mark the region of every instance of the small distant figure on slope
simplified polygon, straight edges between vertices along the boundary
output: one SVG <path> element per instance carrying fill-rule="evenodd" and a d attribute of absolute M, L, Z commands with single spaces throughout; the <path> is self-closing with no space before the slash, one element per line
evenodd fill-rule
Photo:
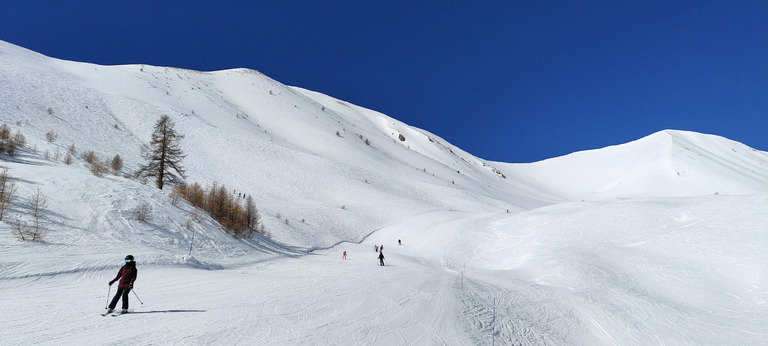
<path fill-rule="evenodd" d="M 379 252 L 379 254 L 378 258 L 380 262 L 380 266 L 384 266 L 385 265 L 384 262 L 384 258 L 385 258 L 383 254 L 383 252 Z"/>
<path fill-rule="evenodd" d="M 118 289 L 108 308 L 107 313 L 111 313 L 117 305 L 118 300 L 122 299 L 122 311 L 123 313 L 127 312 L 129 305 L 128 295 L 137 277 L 137 270 L 133 255 L 127 255 L 125 258 L 125 263 L 118 272 L 116 277 L 108 283 L 110 286 L 116 281 L 120 280 L 118 285 Z"/>
<path fill-rule="evenodd" d="M 343 260 L 346 260 L 347 256 L 347 254 L 345 250 L 343 253 L 343 257 L 342 255 Z"/>
<path fill-rule="evenodd" d="M 383 251 L 383 244 L 379 246 L 379 252 Z"/>
<path fill-rule="evenodd" d="M 401 245 L 402 245 L 401 241 L 402 240 L 398 239 L 398 244 Z"/>
<path fill-rule="evenodd" d="M 374 249 L 375 247 L 375 252 L 378 252 L 379 250 L 379 249 L 378 245 L 375 245 Z"/>

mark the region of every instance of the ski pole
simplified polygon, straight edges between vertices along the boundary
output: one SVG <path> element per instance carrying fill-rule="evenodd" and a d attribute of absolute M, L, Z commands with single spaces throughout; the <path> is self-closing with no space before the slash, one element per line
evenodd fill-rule
<path fill-rule="evenodd" d="M 109 304 L 109 300 L 111 291 L 111 285 L 109 285 L 109 287 L 107 297 L 106 304 L 105 308 L 108 308 Z"/>
<path fill-rule="evenodd" d="M 136 297 L 140 302 L 143 306 L 143 303 L 136 293 L 135 289 L 132 289 L 132 291 Z"/>

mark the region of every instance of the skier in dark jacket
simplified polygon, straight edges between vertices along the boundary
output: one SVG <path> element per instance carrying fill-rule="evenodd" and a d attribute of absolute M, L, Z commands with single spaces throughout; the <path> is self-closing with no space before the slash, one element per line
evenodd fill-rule
<path fill-rule="evenodd" d="M 384 257 L 383 252 L 380 251 L 379 254 L 378 258 L 380 261 L 380 266 L 384 266 Z"/>
<path fill-rule="evenodd" d="M 114 282 L 119 280 L 118 289 L 116 294 L 109 305 L 107 313 L 111 313 L 117 305 L 118 300 L 122 299 L 122 313 L 126 313 L 129 306 L 128 294 L 133 287 L 133 284 L 137 277 L 137 271 L 133 255 L 129 255 L 125 257 L 125 264 L 118 272 L 116 277 L 109 282 L 110 287 Z"/>

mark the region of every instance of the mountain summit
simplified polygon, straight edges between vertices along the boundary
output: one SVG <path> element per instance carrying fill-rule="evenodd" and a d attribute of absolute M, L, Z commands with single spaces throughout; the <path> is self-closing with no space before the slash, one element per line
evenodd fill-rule
<path fill-rule="evenodd" d="M 596 200 L 616 198 L 668 197 L 686 197 L 713 194 L 737 195 L 768 192 L 768 153 L 756 150 L 740 143 L 717 136 L 677 130 L 664 130 L 632 142 L 600 149 L 581 152 L 529 164 L 504 166 L 518 178 L 568 200 Z"/>

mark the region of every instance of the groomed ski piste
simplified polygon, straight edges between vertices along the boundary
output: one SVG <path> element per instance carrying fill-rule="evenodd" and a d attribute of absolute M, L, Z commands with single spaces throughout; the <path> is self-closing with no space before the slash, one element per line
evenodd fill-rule
<path fill-rule="evenodd" d="M 101 66 L 55 60 L 0 41 L 0 111 L 1 122 L 24 134 L 29 145 L 13 156 L 0 156 L 0 170 L 7 170 L 18 188 L 18 197 L 0 221 L 0 341 L 4 345 L 120 344 L 351 345 L 758 345 L 768 341 L 768 153 L 716 136 L 668 129 L 629 143 L 528 164 L 489 163 L 460 150 L 438 137 L 375 112 L 302 89 L 286 87 L 256 72 L 236 70 L 205 73 L 148 66 Z M 158 115 L 171 114 L 182 134 L 189 180 L 208 184 L 214 181 L 254 196 L 270 236 L 235 240 L 204 213 L 189 221 L 194 209 L 184 202 L 171 204 L 168 192 L 119 174 L 93 175 L 81 158 L 68 165 L 52 157 L 73 144 L 107 158 L 119 153 L 132 170 L 140 164 L 139 146 L 148 141 Z M 49 202 L 44 241 L 22 242 L 12 235 L 11 221 L 28 219 L 24 199 L 39 188 Z M 136 257 L 138 273 L 128 315 L 100 317 L 117 286 L 108 286 L 129 253 Z M 136 221 L 131 213 L 141 202 L 152 205 L 151 220 Z M 378 266 L 376 246 L 384 246 L 386 266 Z M 53 143 L 45 139 L 48 130 L 59 135 Z"/>

